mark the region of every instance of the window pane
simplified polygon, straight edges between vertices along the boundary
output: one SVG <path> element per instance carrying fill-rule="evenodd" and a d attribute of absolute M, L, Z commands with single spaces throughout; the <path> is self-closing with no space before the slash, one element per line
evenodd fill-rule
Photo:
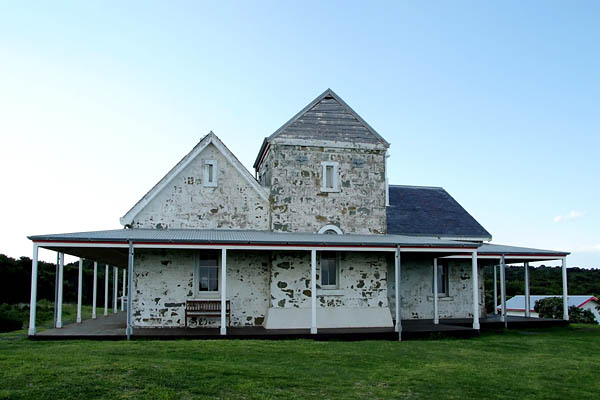
<path fill-rule="evenodd" d="M 328 285 L 329 279 L 329 269 L 323 265 L 322 264 L 321 271 L 321 284 L 324 285 Z"/>
<path fill-rule="evenodd" d="M 218 266 L 199 266 L 198 271 L 198 291 L 218 291 Z"/>
<path fill-rule="evenodd" d="M 209 183 L 213 183 L 213 165 L 211 164 L 207 164 L 207 169 L 208 181 Z"/>
<path fill-rule="evenodd" d="M 332 286 L 336 285 L 337 277 L 337 258 L 335 253 L 323 253 L 321 256 L 321 284 L 324 286 Z"/>
<path fill-rule="evenodd" d="M 333 188 L 333 166 L 326 166 L 326 170 L 325 185 L 326 188 Z"/>
<path fill-rule="evenodd" d="M 329 268 L 329 285 L 336 285 L 336 280 L 337 276 L 336 271 L 336 266 L 334 261 L 333 265 L 330 265 Z"/>

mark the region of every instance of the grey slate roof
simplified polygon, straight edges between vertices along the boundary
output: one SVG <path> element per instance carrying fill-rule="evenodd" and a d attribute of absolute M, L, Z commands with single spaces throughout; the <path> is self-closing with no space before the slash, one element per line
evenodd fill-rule
<path fill-rule="evenodd" d="M 416 235 L 464 238 L 479 238 L 483 240 L 490 240 L 491 236 L 467 211 L 442 188 L 438 187 L 424 187 L 389 185 L 389 205 L 387 209 L 387 234 Z"/>
<path fill-rule="evenodd" d="M 381 136 L 348 105 L 335 93 L 331 89 L 327 89 L 275 132 L 264 140 L 254 165 L 256 169 L 267 144 L 277 138 L 284 139 L 318 140 L 368 144 L 380 144 L 387 148 L 390 144 Z"/>
<path fill-rule="evenodd" d="M 152 242 L 184 243 L 188 242 L 201 243 L 285 244 L 316 245 L 322 244 L 362 246 L 393 245 L 437 247 L 473 247 L 474 243 L 456 241 L 425 237 L 414 237 L 398 235 L 357 235 L 351 234 L 335 235 L 308 233 L 288 233 L 264 231 L 234 230 L 221 230 L 169 229 L 165 230 L 151 229 L 121 229 L 117 230 L 96 231 L 28 236 L 32 241 L 49 241 L 94 242 L 102 241 L 119 242 L 135 241 Z"/>

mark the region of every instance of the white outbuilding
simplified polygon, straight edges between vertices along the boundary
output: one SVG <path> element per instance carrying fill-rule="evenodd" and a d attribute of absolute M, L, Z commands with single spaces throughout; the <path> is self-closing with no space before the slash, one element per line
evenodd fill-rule
<path fill-rule="evenodd" d="M 596 297 L 589 295 L 569 295 L 567 304 L 570 307 L 574 306 L 586 310 L 590 310 L 594 315 L 596 320 L 600 325 L 600 312 L 597 307 L 600 306 L 600 302 Z M 507 315 L 512 316 L 525 316 L 525 295 L 517 295 L 506 301 Z M 561 297 L 563 296 L 551 295 L 530 295 L 530 317 L 540 318 L 538 314 L 534 309 L 535 304 L 538 300 L 555 297 Z M 500 313 L 503 307 L 499 305 L 497 309 Z"/>

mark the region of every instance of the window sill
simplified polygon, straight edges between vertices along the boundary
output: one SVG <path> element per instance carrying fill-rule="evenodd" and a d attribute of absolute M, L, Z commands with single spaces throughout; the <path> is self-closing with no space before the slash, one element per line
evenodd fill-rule
<path fill-rule="evenodd" d="M 219 292 L 198 292 L 194 294 L 194 299 L 203 300 L 216 300 L 221 298 L 221 293 Z"/>
<path fill-rule="evenodd" d="M 343 296 L 344 294 L 344 290 L 338 289 L 318 289 L 317 292 L 317 296 Z"/>
<path fill-rule="evenodd" d="M 453 296 L 443 295 L 438 295 L 438 301 L 453 301 L 454 299 L 454 297 Z M 434 298 L 434 296 L 427 296 L 427 300 L 433 302 Z"/>
<path fill-rule="evenodd" d="M 340 189 L 338 188 L 322 188 L 320 189 L 321 193 L 339 193 L 340 191 Z"/>

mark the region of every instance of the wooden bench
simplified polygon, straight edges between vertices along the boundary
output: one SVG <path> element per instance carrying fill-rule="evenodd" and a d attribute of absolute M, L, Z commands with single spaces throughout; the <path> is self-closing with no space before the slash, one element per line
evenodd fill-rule
<path fill-rule="evenodd" d="M 188 317 L 221 317 L 221 299 L 198 299 L 196 300 L 187 300 L 185 308 L 185 326 L 187 329 L 188 323 Z M 229 326 L 231 318 L 230 300 L 226 299 L 226 312 L 227 326 Z"/>

